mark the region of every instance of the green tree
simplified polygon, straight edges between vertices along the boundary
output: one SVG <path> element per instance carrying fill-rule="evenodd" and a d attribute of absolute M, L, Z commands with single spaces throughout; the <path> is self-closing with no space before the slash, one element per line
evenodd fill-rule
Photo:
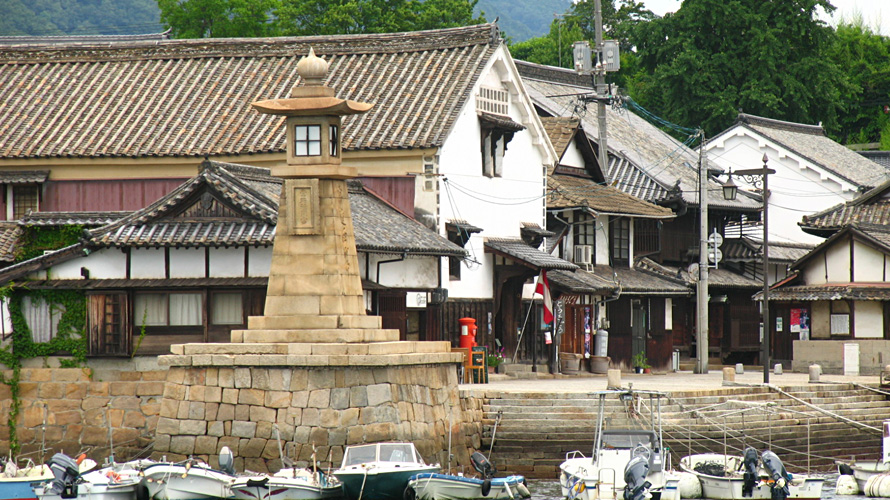
<path fill-rule="evenodd" d="M 541 64 L 569 68 L 573 68 L 573 42 L 584 39 L 581 29 L 574 21 L 566 21 L 558 19 L 552 22 L 548 34 L 510 45 L 511 55 L 516 59 Z"/>
<path fill-rule="evenodd" d="M 275 25 L 271 21 L 273 12 L 278 6 L 278 0 L 157 0 L 161 13 L 161 21 L 165 27 L 172 30 L 172 35 L 176 38 L 235 37 L 253 37 L 272 36 L 276 34 Z"/>
<path fill-rule="evenodd" d="M 890 146 L 890 117 L 885 110 L 884 106 L 890 106 L 890 38 L 875 33 L 859 19 L 839 24 L 836 31 L 837 35 L 833 44 L 826 53 L 829 59 L 837 62 L 851 84 L 848 92 L 844 94 L 841 101 L 844 111 L 840 114 L 837 126 L 827 130 L 836 140 L 848 144 L 878 142 L 882 143 L 882 149 Z"/>
<path fill-rule="evenodd" d="M 803 123 L 823 122 L 830 128 L 837 125 L 840 97 L 848 88 L 847 78 L 835 62 L 825 56 L 834 39 L 835 32 L 817 17 L 817 8 L 834 11 L 828 0 L 686 0 L 676 13 L 638 25 L 632 38 L 638 50 L 642 70 L 651 74 L 651 78 L 641 78 L 634 82 L 638 94 L 633 97 L 649 109 L 657 109 L 671 121 L 689 126 L 702 126 L 710 136 L 729 126 L 740 109 L 753 114 Z"/>
<path fill-rule="evenodd" d="M 646 8 L 641 1 L 630 0 L 601 0 L 604 39 L 611 40 L 619 40 L 622 51 L 626 52 L 632 50 L 633 46 L 631 39 L 632 34 L 641 23 L 645 23 L 658 17 Z M 595 4 L 593 0 L 584 0 L 574 4 L 568 12 L 567 21 L 573 21 L 580 26 L 585 38 L 592 42 L 595 38 Z"/>

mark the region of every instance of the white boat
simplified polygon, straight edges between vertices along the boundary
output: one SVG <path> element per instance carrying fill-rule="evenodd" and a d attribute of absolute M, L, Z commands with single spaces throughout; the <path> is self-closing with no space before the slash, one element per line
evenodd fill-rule
<path fill-rule="evenodd" d="M 483 479 L 434 473 L 421 473 L 414 476 L 409 480 L 408 487 L 416 499 L 423 500 L 510 500 L 530 497 L 527 487 L 524 485 L 525 479 L 522 475 L 516 475 L 500 478 Z M 405 496 L 405 500 L 413 500 L 410 493 Z"/>
<path fill-rule="evenodd" d="M 341 467 L 333 472 L 337 479 L 342 483 L 345 497 L 350 500 L 366 499 L 381 500 L 402 500 L 404 491 L 411 476 L 426 472 L 439 472 L 441 466 L 426 464 L 412 443 L 400 443 L 390 442 L 347 446 Z"/>
<path fill-rule="evenodd" d="M 226 446 L 220 452 L 219 461 L 221 470 L 212 469 L 208 464 L 191 458 L 185 461 L 173 463 L 167 462 L 160 462 L 151 464 L 142 469 L 143 479 L 141 483 L 146 487 L 149 497 L 155 500 L 206 500 L 222 498 L 228 498 L 231 494 L 231 485 L 235 477 L 233 467 L 233 459 L 231 451 Z"/>
<path fill-rule="evenodd" d="M 668 473 L 670 465 L 670 451 L 662 445 L 661 412 L 661 398 L 667 394 L 653 391 L 607 390 L 594 393 L 598 401 L 598 409 L 595 438 L 591 456 L 587 457 L 580 450 L 567 453 L 566 459 L 560 466 L 559 482 L 563 496 L 570 500 L 613 500 L 619 496 L 636 499 L 657 495 L 663 500 L 679 500 L 678 486 L 679 478 Z M 614 396 L 635 411 L 639 411 L 640 398 L 648 398 L 650 429 L 603 429 L 606 399 Z"/>
<path fill-rule="evenodd" d="M 34 495 L 39 500 L 58 500 L 67 499 L 90 500 L 131 500 L 135 497 L 141 481 L 140 468 L 146 462 L 138 461 L 121 464 L 114 464 L 87 472 L 83 472 L 84 468 L 93 469 L 96 462 L 79 461 L 57 452 L 51 459 L 47 465 L 53 477 L 33 486 Z"/>
<path fill-rule="evenodd" d="M 702 497 L 712 500 L 733 500 L 747 498 L 769 500 L 779 498 L 785 498 L 795 500 L 819 500 L 821 496 L 824 478 L 819 476 L 795 475 L 789 477 L 782 463 L 774 453 L 766 450 L 760 458 L 754 448 L 747 448 L 743 456 L 707 453 L 687 456 L 680 460 L 679 467 L 682 471 L 691 473 L 698 477 L 702 487 Z"/>
<path fill-rule="evenodd" d="M 10 459 L 4 463 L 0 475 L 0 500 L 37 500 L 34 488 L 46 482 L 55 478 L 52 470 L 48 464 L 35 465 L 30 459 L 25 467 L 19 467 Z M 77 464 L 78 474 L 85 473 L 96 467 L 96 462 L 82 455 L 73 461 Z"/>
<path fill-rule="evenodd" d="M 474 467 L 481 477 L 466 477 L 462 475 L 443 474 L 427 472 L 414 475 L 409 480 L 403 496 L 404 500 L 511 500 L 519 498 L 529 498 L 530 494 L 524 477 L 520 475 L 513 475 L 503 478 L 496 478 L 492 477 L 496 471 L 494 467 L 483 454 L 477 451 L 471 455 L 471 461 Z"/>
<path fill-rule="evenodd" d="M 343 496 L 342 484 L 334 477 L 328 476 L 320 472 L 313 473 L 309 470 L 298 468 L 285 468 L 272 475 L 264 474 L 248 476 L 240 476 L 231 483 L 231 498 L 239 500 L 313 500 L 338 499 Z"/>
<path fill-rule="evenodd" d="M 850 460 L 852 461 L 836 461 L 841 475 L 851 475 L 854 477 L 860 492 L 869 496 L 880 496 L 878 495 L 869 495 L 867 491 L 871 489 L 868 484 L 870 479 L 874 483 L 875 477 L 890 474 L 890 420 L 883 422 L 882 429 L 882 451 L 881 458 L 876 460 L 868 461 Z"/>

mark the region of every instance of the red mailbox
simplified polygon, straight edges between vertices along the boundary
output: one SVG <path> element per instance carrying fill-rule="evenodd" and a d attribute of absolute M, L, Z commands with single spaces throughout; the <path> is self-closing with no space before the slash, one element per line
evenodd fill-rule
<path fill-rule="evenodd" d="M 466 317 L 458 319 L 460 326 L 460 336 L 459 347 L 473 349 L 471 348 L 477 345 L 475 338 L 477 330 L 476 319 Z"/>

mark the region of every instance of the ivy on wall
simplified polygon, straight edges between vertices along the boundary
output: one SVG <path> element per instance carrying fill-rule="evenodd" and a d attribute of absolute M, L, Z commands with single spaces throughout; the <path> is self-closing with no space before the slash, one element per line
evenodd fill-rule
<path fill-rule="evenodd" d="M 17 419 L 21 410 L 20 387 L 21 368 L 24 360 L 60 354 L 70 355 L 72 359 L 63 359 L 60 363 L 63 368 L 85 365 L 87 349 L 86 320 L 87 303 L 85 293 L 77 290 L 31 290 L 24 287 L 14 287 L 11 283 L 0 289 L 0 296 L 7 300 L 13 331 L 10 342 L 0 349 L 0 363 L 12 371 L 10 376 L 0 372 L 0 382 L 10 387 L 11 403 L 8 419 L 10 451 L 14 456 L 22 450 L 17 438 Z M 20 239 L 16 263 L 41 255 L 47 250 L 55 250 L 77 243 L 83 232 L 83 226 L 50 227 L 26 226 Z M 34 304 L 44 300 L 51 315 L 60 314 L 56 334 L 49 342 L 34 342 L 32 333 L 23 312 L 23 300 L 28 296 Z"/>

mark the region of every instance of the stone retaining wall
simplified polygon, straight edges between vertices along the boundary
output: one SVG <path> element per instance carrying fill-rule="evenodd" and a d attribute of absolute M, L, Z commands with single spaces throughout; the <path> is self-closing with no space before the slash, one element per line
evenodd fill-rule
<path fill-rule="evenodd" d="M 412 365 L 382 367 L 172 367 L 169 371 L 157 429 L 154 458 L 181 459 L 189 455 L 200 457 L 214 466 L 221 446 L 229 446 L 236 458 L 236 468 L 262 472 L 281 468 L 275 429 L 279 430 L 285 453 L 303 467 L 311 464 L 313 453 L 322 467 L 339 466 L 346 444 L 399 440 L 413 442 L 427 461 L 447 464 L 448 428 L 452 422 L 452 447 L 455 464 L 470 465 L 469 454 L 481 446 L 482 424 L 482 402 L 474 399 L 460 400 L 457 389 L 456 371 L 452 365 Z"/>
<path fill-rule="evenodd" d="M 62 451 L 70 455 L 85 451 L 94 459 L 101 462 L 109 453 L 110 439 L 113 440 L 116 457 L 128 458 L 151 445 L 157 424 L 167 371 L 161 369 L 138 371 L 117 366 L 109 368 L 99 361 L 95 369 L 65 368 L 22 368 L 19 386 L 21 406 L 17 421 L 17 438 L 22 448 L 22 455 L 39 461 L 41 443 L 46 442 L 45 458 Z M 13 397 L 9 386 L 0 384 L 0 454 L 7 455 L 10 445 L 8 419 Z M 13 375 L 9 369 L 2 373 L 8 379 Z"/>

